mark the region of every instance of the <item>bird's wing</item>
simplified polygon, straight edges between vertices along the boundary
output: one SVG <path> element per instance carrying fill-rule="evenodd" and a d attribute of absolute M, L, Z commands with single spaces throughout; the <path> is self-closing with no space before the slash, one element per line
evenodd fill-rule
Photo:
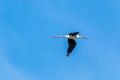
<path fill-rule="evenodd" d="M 71 39 L 68 39 L 68 42 L 69 46 L 67 52 L 67 56 L 69 56 L 69 55 L 73 50 L 75 48 L 76 44 L 75 40 Z"/>
<path fill-rule="evenodd" d="M 74 33 L 70 33 L 68 34 L 74 36 L 80 33 L 78 32 L 72 32 Z"/>

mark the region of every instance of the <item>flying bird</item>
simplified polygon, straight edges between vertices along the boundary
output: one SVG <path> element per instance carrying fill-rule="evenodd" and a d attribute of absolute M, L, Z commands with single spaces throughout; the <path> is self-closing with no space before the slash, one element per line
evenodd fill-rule
<path fill-rule="evenodd" d="M 69 45 L 67 51 L 67 56 L 66 54 L 67 58 L 71 53 L 75 47 L 76 46 L 76 42 L 75 39 L 88 39 L 86 37 L 79 35 L 78 36 L 79 32 L 71 32 L 73 33 L 69 33 L 69 35 L 61 36 L 53 36 L 53 38 L 67 38 L 68 39 L 68 43 Z"/>

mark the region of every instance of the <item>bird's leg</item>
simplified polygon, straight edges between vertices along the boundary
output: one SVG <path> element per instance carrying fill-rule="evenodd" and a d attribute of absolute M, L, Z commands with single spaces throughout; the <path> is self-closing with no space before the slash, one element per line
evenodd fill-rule
<path fill-rule="evenodd" d="M 52 36 L 52 38 L 65 38 L 62 36 Z"/>

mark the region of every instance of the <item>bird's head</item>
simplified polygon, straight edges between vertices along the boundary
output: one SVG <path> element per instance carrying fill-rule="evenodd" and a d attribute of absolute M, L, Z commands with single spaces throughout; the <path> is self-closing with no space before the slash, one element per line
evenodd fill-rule
<path fill-rule="evenodd" d="M 79 35 L 79 38 L 84 39 L 89 39 L 86 37 L 81 35 L 80 37 Z"/>

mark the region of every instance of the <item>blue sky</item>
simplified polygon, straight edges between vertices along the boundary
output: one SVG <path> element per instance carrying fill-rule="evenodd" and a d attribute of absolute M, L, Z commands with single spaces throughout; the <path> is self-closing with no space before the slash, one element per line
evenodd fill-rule
<path fill-rule="evenodd" d="M 0 0 L 0 80 L 120 80 L 120 51 L 119 46 L 120 48 L 120 36 L 119 38 L 120 30 L 120 1 L 118 0 L 88 0 L 16 0 Z M 68 45 L 67 43 L 67 39 L 54 39 L 50 36 L 57 35 L 65 35 L 75 31 L 81 32 L 79 33 L 89 38 L 88 40 L 79 40 L 81 39 L 76 40 L 77 44 L 76 48 L 74 50 L 70 56 L 66 59 L 66 53 Z"/>

